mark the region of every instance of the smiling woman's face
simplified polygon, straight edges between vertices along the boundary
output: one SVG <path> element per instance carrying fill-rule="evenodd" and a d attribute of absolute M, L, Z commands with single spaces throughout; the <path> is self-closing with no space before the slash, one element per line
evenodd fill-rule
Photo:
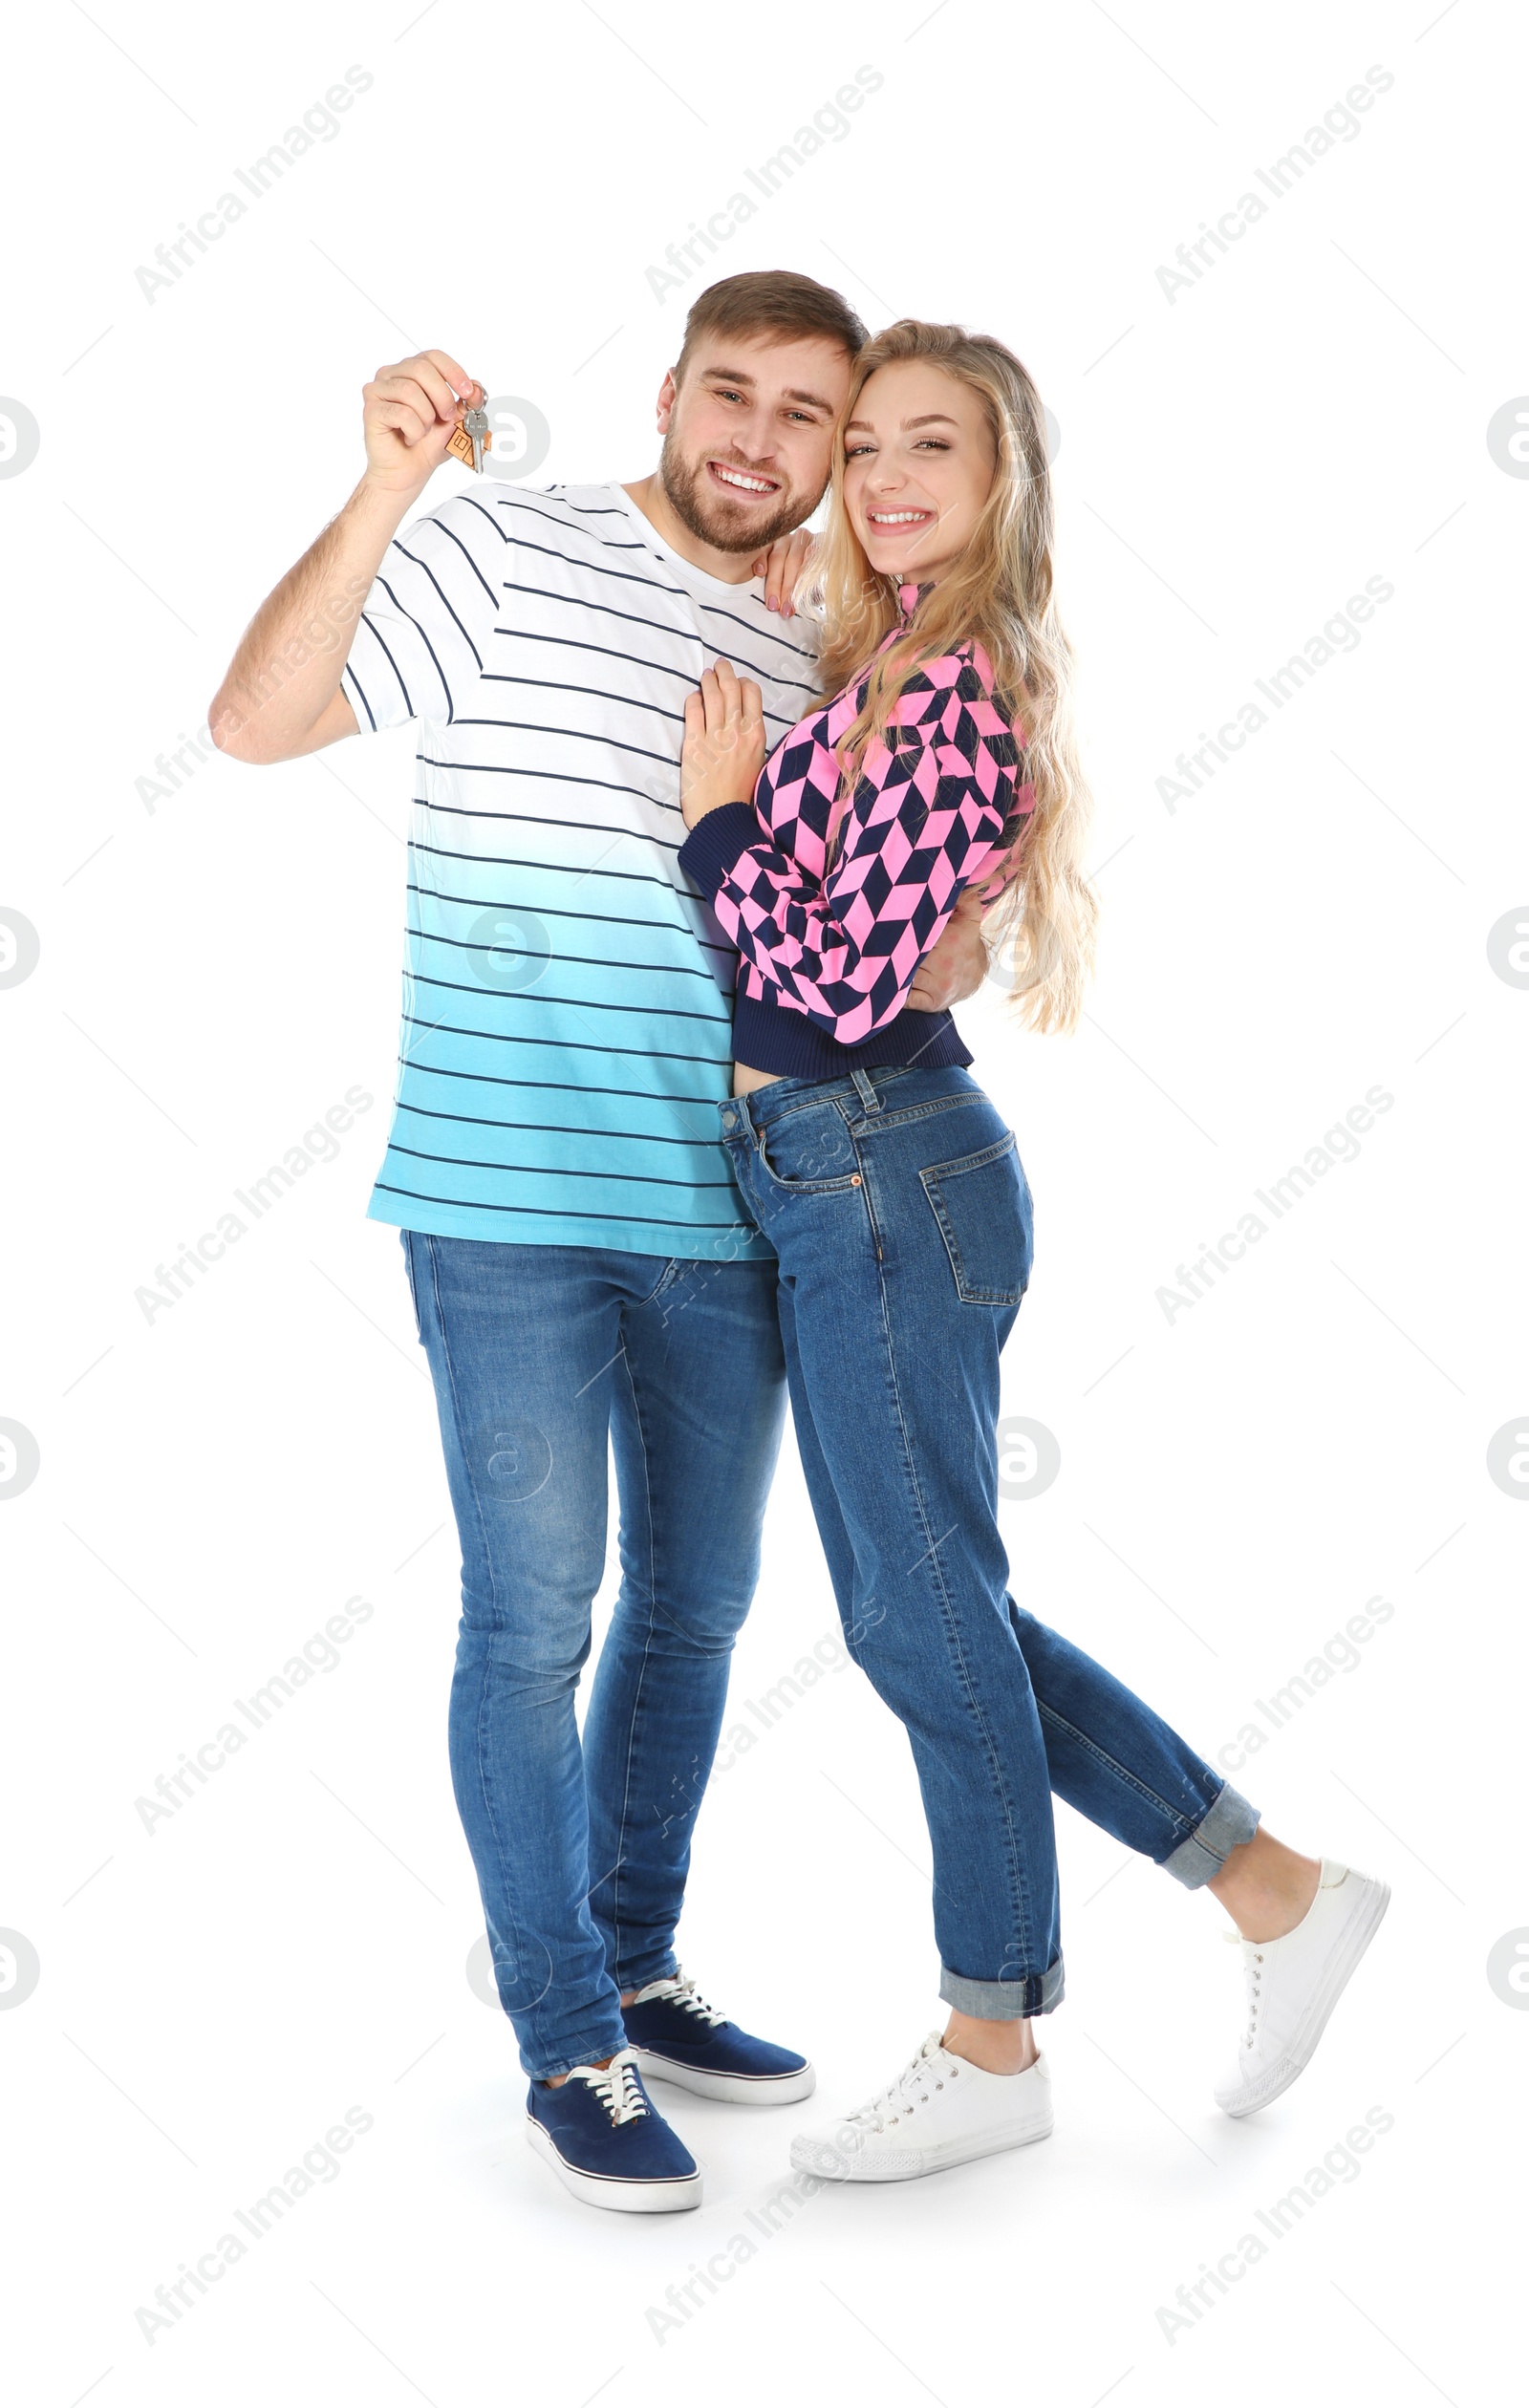
<path fill-rule="evenodd" d="M 844 431 L 844 501 L 851 524 L 873 570 L 918 583 L 935 580 L 950 567 L 970 539 L 992 484 L 998 458 L 983 401 L 974 390 L 926 358 L 889 362 L 868 377 Z"/>

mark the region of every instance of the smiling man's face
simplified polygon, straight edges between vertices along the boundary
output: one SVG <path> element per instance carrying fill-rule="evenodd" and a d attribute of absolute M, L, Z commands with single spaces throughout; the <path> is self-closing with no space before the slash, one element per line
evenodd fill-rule
<path fill-rule="evenodd" d="M 664 437 L 658 470 L 662 490 L 676 515 L 697 539 L 725 553 L 754 552 L 806 522 L 828 484 L 832 429 L 847 397 L 851 362 L 843 348 L 829 339 L 703 337 L 677 390 L 671 371 L 659 395 L 659 425 Z"/>

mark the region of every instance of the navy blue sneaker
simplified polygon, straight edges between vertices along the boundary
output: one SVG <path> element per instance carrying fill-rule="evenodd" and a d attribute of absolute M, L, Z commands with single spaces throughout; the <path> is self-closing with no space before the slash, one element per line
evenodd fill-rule
<path fill-rule="evenodd" d="M 815 2070 L 803 2055 L 750 2035 L 701 2000 L 693 1982 L 681 1972 L 644 1987 L 621 2012 L 637 2069 L 647 2078 L 659 2078 L 701 2096 L 732 2103 L 772 2105 L 801 2100 L 815 2089 Z"/>
<path fill-rule="evenodd" d="M 527 2141 L 548 2161 L 573 2194 L 588 2204 L 627 2212 L 657 2212 L 698 2207 L 701 2198 L 701 2174 L 692 2155 L 646 2097 L 632 2048 L 615 2053 L 607 2068 L 577 2067 L 556 2088 L 533 2080 L 528 2097 Z"/>

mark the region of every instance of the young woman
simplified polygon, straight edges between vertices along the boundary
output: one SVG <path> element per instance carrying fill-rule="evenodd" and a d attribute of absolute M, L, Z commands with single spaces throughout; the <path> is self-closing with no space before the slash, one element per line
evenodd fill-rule
<path fill-rule="evenodd" d="M 1063 1968 L 1051 1792 L 1229 1910 L 1243 1940 L 1248 2012 L 1237 2062 L 1215 2095 L 1233 2116 L 1260 2108 L 1296 2078 L 1386 1908 L 1384 1882 L 1288 1849 L 1260 1830 L 1258 1811 L 1110 1674 L 1013 1602 L 996 1515 L 1000 1356 L 1031 1275 L 1033 1205 L 1013 1133 L 975 1081 L 951 1017 L 903 1012 L 914 971 L 966 889 L 976 889 L 1028 972 L 1021 1009 L 1038 1033 L 1076 1025 L 1097 910 L 1081 867 L 1089 807 L 1069 725 L 1070 651 L 1052 604 L 1052 508 L 1043 410 L 1030 376 L 1000 343 L 957 329 L 903 320 L 867 345 L 851 376 L 820 560 L 826 701 L 765 756 L 758 689 L 721 661 L 687 705 L 681 859 L 739 951 L 734 1097 L 720 1113 L 746 1210 L 774 1246 L 796 1436 L 851 1654 L 909 1731 L 931 1836 L 941 1997 L 952 2011 L 899 2075 L 843 2125 L 796 2139 L 795 2165 L 851 2181 L 902 2179 L 1041 2138 L 1052 2128 L 1048 2073 L 1032 2023 L 1062 2001 Z"/>

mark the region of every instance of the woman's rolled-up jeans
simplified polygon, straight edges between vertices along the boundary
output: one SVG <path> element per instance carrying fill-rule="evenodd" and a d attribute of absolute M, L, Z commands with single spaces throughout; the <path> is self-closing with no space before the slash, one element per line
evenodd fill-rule
<path fill-rule="evenodd" d="M 997 1515 L 1000 1355 L 1031 1276 L 1033 1204 L 1011 1129 L 965 1069 L 874 1068 L 826 1081 L 782 1079 L 718 1107 L 746 1208 L 778 1255 L 780 1309 L 796 1437 L 851 1654 L 908 1730 L 931 1836 L 941 1999 L 974 2016 L 1008 2019 L 1048 2011 L 1062 2000 L 1064 1980 L 1051 1791 L 1193 1888 L 1206 1881 L 1257 1826 L 1258 1813 L 1149 1709 L 1100 1666 L 1014 1603 Z"/>

